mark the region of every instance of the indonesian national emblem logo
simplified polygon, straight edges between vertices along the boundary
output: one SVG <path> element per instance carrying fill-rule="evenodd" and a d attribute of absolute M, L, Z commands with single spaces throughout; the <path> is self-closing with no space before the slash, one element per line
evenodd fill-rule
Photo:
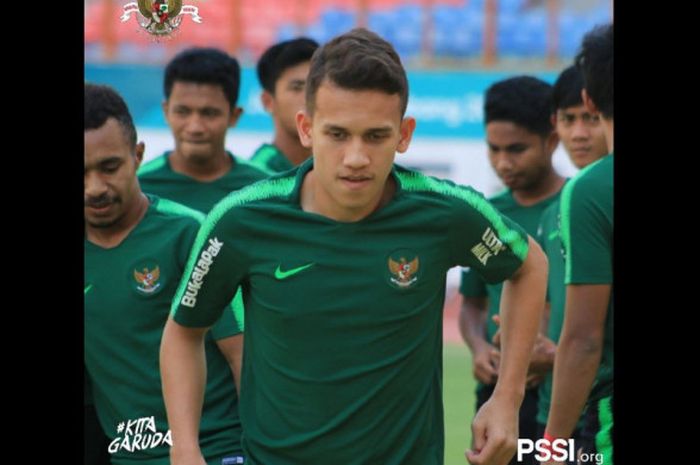
<path fill-rule="evenodd" d="M 181 24 L 183 16 L 188 14 L 192 16 L 192 20 L 197 23 L 201 23 L 202 19 L 198 13 L 198 9 L 196 6 L 188 5 L 183 6 L 181 0 L 138 0 L 138 2 L 131 2 L 123 6 L 124 14 L 120 17 L 121 23 L 130 19 L 132 14 L 137 14 L 137 19 L 141 27 L 151 34 L 158 36 L 168 35 L 176 29 Z"/>
<path fill-rule="evenodd" d="M 145 263 L 145 264 L 137 266 L 133 271 L 133 277 L 136 283 L 136 290 L 143 294 L 147 295 L 152 294 L 160 288 L 162 283 L 159 282 L 160 276 L 160 269 L 158 265 Z"/>
<path fill-rule="evenodd" d="M 420 262 L 418 256 L 414 253 L 406 249 L 400 249 L 393 252 L 389 255 L 387 263 L 390 274 L 389 281 L 395 286 L 401 289 L 406 289 L 414 285 L 418 279 L 418 273 L 420 266 Z"/>

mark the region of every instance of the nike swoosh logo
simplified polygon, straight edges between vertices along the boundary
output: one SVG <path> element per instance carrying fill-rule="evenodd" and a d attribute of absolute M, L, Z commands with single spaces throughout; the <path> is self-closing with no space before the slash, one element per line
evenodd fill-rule
<path fill-rule="evenodd" d="M 554 240 L 559 234 L 559 230 L 556 230 L 549 233 L 548 238 L 550 240 Z"/>
<path fill-rule="evenodd" d="M 279 264 L 275 271 L 274 275 L 277 280 L 283 280 L 288 278 L 314 265 L 316 263 L 310 263 L 305 265 L 285 271 L 282 271 Z"/>
<path fill-rule="evenodd" d="M 93 285 L 94 284 L 90 284 L 86 286 L 84 290 L 84 295 L 85 295 L 92 289 Z"/>

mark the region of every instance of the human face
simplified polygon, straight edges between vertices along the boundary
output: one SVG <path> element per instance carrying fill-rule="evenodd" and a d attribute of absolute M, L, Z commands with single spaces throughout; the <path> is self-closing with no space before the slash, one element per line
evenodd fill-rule
<path fill-rule="evenodd" d="M 266 96 L 262 99 L 267 110 L 273 115 L 281 129 L 294 139 L 298 137 L 296 125 L 296 113 L 304 108 L 305 102 L 305 86 L 307 77 L 309 70 L 310 62 L 307 61 L 288 68 L 281 74 L 275 84 L 274 95 L 265 92 Z"/>
<path fill-rule="evenodd" d="M 548 137 L 543 137 L 524 128 L 512 122 L 504 121 L 491 121 L 486 127 L 489 160 L 493 169 L 504 184 L 513 191 L 536 189 L 539 184 L 552 169 L 552 155 L 559 139 L 554 132 Z"/>
<path fill-rule="evenodd" d="M 241 112 L 240 108 L 231 109 L 222 87 L 218 85 L 176 81 L 173 86 L 170 97 L 162 104 L 165 116 L 175 140 L 175 152 L 176 156 L 182 157 L 184 161 L 199 164 L 206 163 L 225 153 L 225 138 L 227 129 L 235 125 Z"/>
<path fill-rule="evenodd" d="M 305 147 L 312 148 L 314 159 L 314 198 L 318 211 L 323 215 L 341 221 L 356 221 L 370 214 L 377 208 L 384 192 L 396 152 L 404 153 L 408 148 L 415 125 L 415 119 L 408 117 L 402 120 L 399 94 L 388 94 L 379 90 L 351 90 L 339 87 L 325 79 L 317 90 L 313 115 L 302 112 L 297 113 L 297 124 L 300 139 Z"/>
<path fill-rule="evenodd" d="M 554 122 L 559 137 L 572 162 L 577 168 L 581 169 L 602 157 L 608 153 L 603 125 L 598 115 L 594 115 L 587 111 L 584 105 L 579 105 L 557 110 Z"/>
<path fill-rule="evenodd" d="M 84 215 L 89 228 L 107 228 L 117 225 L 138 205 L 137 201 L 140 191 L 136 176 L 136 172 L 141 162 L 144 149 L 143 143 L 139 143 L 135 147 L 131 145 L 122 126 L 113 118 L 109 118 L 99 129 L 85 130 L 84 177 Z"/>

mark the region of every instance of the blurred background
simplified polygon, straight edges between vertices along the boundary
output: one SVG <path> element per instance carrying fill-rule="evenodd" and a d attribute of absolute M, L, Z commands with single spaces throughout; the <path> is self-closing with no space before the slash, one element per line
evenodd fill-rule
<path fill-rule="evenodd" d="M 202 22 L 197 24 L 186 14 L 177 30 L 169 37 L 155 38 L 140 27 L 135 16 L 124 22 L 119 21 L 128 0 L 85 0 L 85 80 L 112 85 L 123 95 L 132 111 L 140 139 L 146 143 L 146 161 L 173 147 L 172 140 L 161 110 L 163 67 L 174 54 L 190 46 L 216 46 L 237 57 L 243 67 L 239 104 L 245 111 L 237 126 L 227 133 L 227 150 L 247 159 L 261 143 L 271 141 L 273 126 L 260 101 L 261 90 L 255 74 L 256 59 L 273 43 L 303 35 L 322 43 L 354 27 L 365 26 L 393 44 L 408 70 L 410 93 L 407 113 L 417 118 L 417 128 L 409 152 L 397 156 L 397 163 L 473 187 L 489 196 L 504 188 L 488 164 L 483 124 L 483 92 L 495 81 L 519 74 L 534 75 L 553 84 L 559 72 L 570 65 L 584 34 L 596 25 L 612 21 L 613 0 L 183 0 L 183 5 L 197 6 Z M 445 346 L 444 355 L 445 431 L 446 436 L 445 465 L 466 464 L 463 452 L 470 443 L 470 423 L 474 413 L 474 382 L 471 372 L 471 359 L 457 329 L 459 268 L 449 272 L 444 324 Z M 555 153 L 554 164 L 560 173 L 570 176 L 577 172 L 560 146 Z"/>

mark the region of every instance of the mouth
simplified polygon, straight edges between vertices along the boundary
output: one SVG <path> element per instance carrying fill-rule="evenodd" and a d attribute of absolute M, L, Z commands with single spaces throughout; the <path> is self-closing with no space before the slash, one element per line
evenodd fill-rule
<path fill-rule="evenodd" d="M 102 215 L 109 211 L 110 209 L 113 205 L 113 203 L 109 202 L 111 203 L 102 204 L 86 205 L 86 208 L 90 210 L 93 214 L 98 215 L 96 216 Z"/>
<path fill-rule="evenodd" d="M 340 176 L 339 178 L 346 187 L 351 190 L 359 190 L 365 187 L 370 184 L 372 178 L 368 176 Z"/>
<path fill-rule="evenodd" d="M 116 202 L 112 199 L 109 200 L 91 201 L 85 202 L 85 206 L 89 211 L 98 216 L 106 213 L 113 207 Z"/>
<path fill-rule="evenodd" d="M 586 155 L 591 152 L 589 151 L 591 150 L 590 147 L 580 147 L 572 149 L 572 154 L 583 156 L 584 155 Z"/>
<path fill-rule="evenodd" d="M 518 176 L 509 174 L 510 175 L 501 175 L 500 177 L 503 183 L 507 185 L 511 185 L 512 184 L 517 180 Z"/>

